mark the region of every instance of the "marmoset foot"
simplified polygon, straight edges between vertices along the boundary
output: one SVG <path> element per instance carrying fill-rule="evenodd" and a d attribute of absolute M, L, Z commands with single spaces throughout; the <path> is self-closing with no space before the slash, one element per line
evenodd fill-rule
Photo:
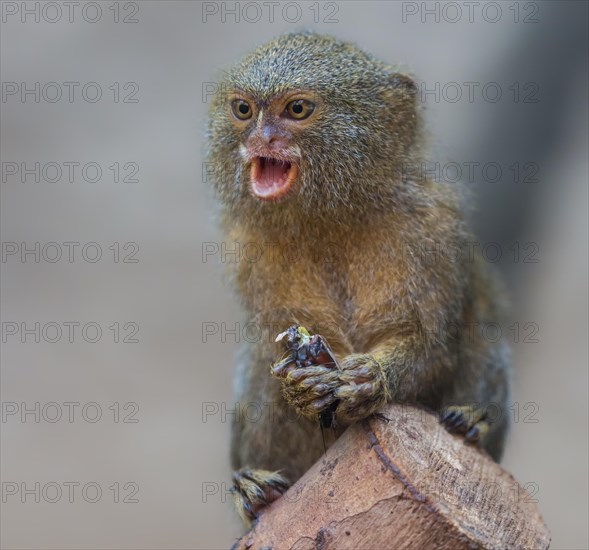
<path fill-rule="evenodd" d="M 288 488 L 290 484 L 287 479 L 282 476 L 277 472 L 258 469 L 253 469 L 243 468 L 234 472 L 232 476 L 234 484 L 231 490 L 235 506 L 238 513 L 243 520 L 248 525 L 256 519 L 263 508 L 267 506 L 280 497 Z"/>
<path fill-rule="evenodd" d="M 440 414 L 440 421 L 446 428 L 449 432 L 463 434 L 467 442 L 480 443 L 484 438 L 489 429 L 489 424 L 485 417 L 485 413 L 484 409 L 471 406 L 450 406 L 443 408 Z"/>

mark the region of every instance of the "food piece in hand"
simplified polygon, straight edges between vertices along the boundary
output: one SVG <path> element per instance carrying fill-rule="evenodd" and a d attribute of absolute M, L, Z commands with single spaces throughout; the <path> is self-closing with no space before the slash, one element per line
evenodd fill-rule
<path fill-rule="evenodd" d="M 335 414 L 339 401 L 333 394 L 337 386 L 337 377 L 329 371 L 342 370 L 334 354 L 326 340 L 318 334 L 311 336 L 307 329 L 298 325 L 293 325 L 277 336 L 276 341 L 283 341 L 289 355 L 284 359 L 272 367 L 272 373 L 294 383 L 291 392 L 285 385 L 285 395 L 289 401 L 300 412 L 304 414 L 310 409 L 297 406 L 304 403 L 307 407 L 311 401 L 311 414 L 319 415 L 320 427 L 325 428 L 333 428 L 337 426 Z M 306 390 L 302 396 L 295 388 L 302 386 Z"/>

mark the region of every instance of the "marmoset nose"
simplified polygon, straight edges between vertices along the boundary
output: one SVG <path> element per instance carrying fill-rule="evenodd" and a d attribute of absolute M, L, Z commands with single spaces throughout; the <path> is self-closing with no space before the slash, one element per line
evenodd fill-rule
<path fill-rule="evenodd" d="M 287 149 L 290 145 L 290 141 L 288 136 L 286 133 L 272 125 L 264 125 L 260 132 L 260 136 L 263 143 L 266 146 L 271 150 Z"/>

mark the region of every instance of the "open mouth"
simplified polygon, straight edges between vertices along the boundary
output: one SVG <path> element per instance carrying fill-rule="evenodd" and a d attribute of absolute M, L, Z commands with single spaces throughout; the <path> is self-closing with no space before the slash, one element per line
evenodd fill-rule
<path fill-rule="evenodd" d="M 251 190 L 256 197 L 263 200 L 277 200 L 286 195 L 296 180 L 298 173 L 298 166 L 291 162 L 268 157 L 255 157 L 252 162 L 250 175 L 251 179 Z"/>

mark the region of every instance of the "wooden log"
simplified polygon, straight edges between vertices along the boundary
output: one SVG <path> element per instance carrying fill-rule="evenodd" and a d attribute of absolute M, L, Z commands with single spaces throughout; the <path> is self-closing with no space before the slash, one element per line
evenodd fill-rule
<path fill-rule="evenodd" d="M 295 550 L 434 549 L 438 550 L 507 549 L 545 549 L 549 547 L 550 534 L 539 513 L 534 498 L 519 485 L 514 478 L 481 450 L 464 442 L 460 436 L 450 434 L 439 424 L 437 416 L 420 409 L 393 404 L 382 411 L 389 421 L 374 416 L 349 428 L 328 451 L 288 492 L 266 509 L 252 529 L 236 542 L 233 548 L 243 550 Z"/>

